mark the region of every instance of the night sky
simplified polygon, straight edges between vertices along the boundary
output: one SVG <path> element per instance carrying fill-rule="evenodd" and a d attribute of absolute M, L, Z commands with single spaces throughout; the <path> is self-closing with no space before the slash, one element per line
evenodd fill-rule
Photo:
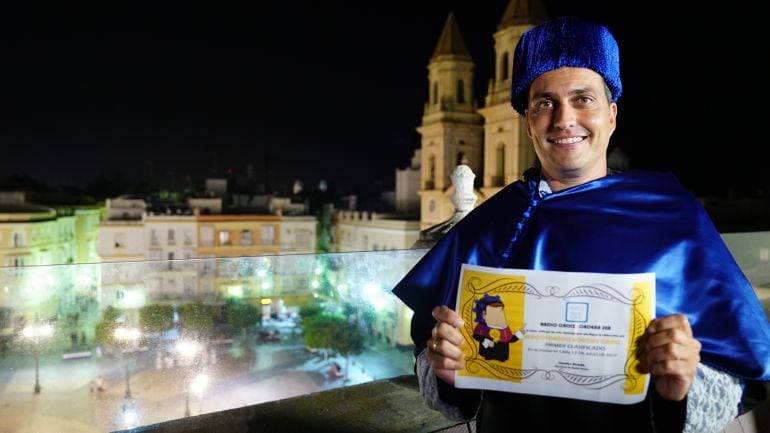
<path fill-rule="evenodd" d="M 102 9 L 51 6 L 4 11 L 0 23 L 0 144 L 0 179 L 20 172 L 54 186 L 85 185 L 97 176 L 121 174 L 131 180 L 147 180 L 180 189 L 206 176 L 245 175 L 250 164 L 253 176 L 277 189 L 299 179 L 312 188 L 323 177 L 343 191 L 359 187 L 393 188 L 396 168 L 406 167 L 420 140 L 417 132 L 427 94 L 427 66 L 449 12 L 453 10 L 476 66 L 475 99 L 483 101 L 493 61 L 493 35 L 508 0 L 428 1 L 377 1 L 262 1 L 233 6 L 214 1 L 200 6 L 118 3 Z M 630 156 L 632 168 L 674 171 L 688 188 L 699 194 L 724 194 L 728 187 L 751 193 L 770 184 L 762 152 L 766 152 L 770 70 L 765 23 L 755 7 L 729 1 L 709 10 L 698 3 L 666 11 L 669 2 L 594 2 L 544 1 L 550 15 L 577 14 L 607 23 L 620 43 L 624 93 L 619 102 L 619 126 L 612 142 Z"/>

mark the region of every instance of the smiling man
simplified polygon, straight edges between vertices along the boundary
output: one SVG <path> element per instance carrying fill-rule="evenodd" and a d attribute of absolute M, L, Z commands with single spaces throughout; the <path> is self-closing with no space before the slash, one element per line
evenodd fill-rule
<path fill-rule="evenodd" d="M 618 45 L 607 27 L 572 17 L 551 20 L 524 33 L 514 53 L 511 104 L 524 117 L 541 167 L 527 170 L 523 180 L 512 183 L 471 212 L 448 232 L 395 287 L 393 292 L 413 310 L 412 337 L 415 344 L 415 367 L 426 404 L 453 419 L 476 418 L 478 432 L 508 431 L 572 431 L 577 427 L 595 432 L 718 431 L 748 407 L 744 405 L 746 384 L 770 380 L 770 325 L 746 277 L 738 267 L 702 206 L 671 174 L 634 170 L 623 173 L 608 173 L 606 154 L 616 123 L 621 86 Z M 464 366 L 460 317 L 453 309 L 462 263 L 507 268 L 596 273 L 656 273 L 656 318 L 648 324 L 638 352 L 642 372 L 651 373 L 651 385 L 642 403 L 624 405 L 495 391 L 454 388 L 454 373 Z"/>
<path fill-rule="evenodd" d="M 599 74 L 589 69 L 565 67 L 541 74 L 531 85 L 529 106 L 525 111 L 528 122 L 528 133 L 533 141 L 535 151 L 541 163 L 542 174 L 554 192 L 605 176 L 607 172 L 606 154 L 610 138 L 616 127 L 617 106 Z"/>

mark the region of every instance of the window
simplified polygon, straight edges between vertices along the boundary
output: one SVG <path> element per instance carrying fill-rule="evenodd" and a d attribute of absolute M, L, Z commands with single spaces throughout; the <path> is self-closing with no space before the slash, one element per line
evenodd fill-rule
<path fill-rule="evenodd" d="M 189 229 L 184 229 L 183 233 L 184 239 L 184 245 L 188 246 L 191 245 L 192 245 L 192 238 L 191 233 Z"/>
<path fill-rule="evenodd" d="M 24 246 L 24 237 L 22 233 L 16 232 L 13 236 L 13 246 L 15 247 L 19 247 Z"/>
<path fill-rule="evenodd" d="M 495 153 L 495 172 L 493 178 L 493 186 L 501 186 L 504 184 L 505 164 L 505 148 L 504 143 L 500 143 L 496 146 Z"/>
<path fill-rule="evenodd" d="M 251 245 L 253 244 L 252 240 L 251 231 L 247 229 L 245 229 L 241 231 L 241 244 L 244 245 Z"/>
<path fill-rule="evenodd" d="M 214 228 L 210 226 L 202 226 L 200 232 L 200 241 L 202 246 L 212 246 L 214 242 Z"/>
<path fill-rule="evenodd" d="M 506 80 L 509 78 L 509 71 L 508 67 L 509 61 L 508 53 L 506 51 L 502 56 L 500 66 L 500 76 L 499 81 Z"/>
<path fill-rule="evenodd" d="M 458 103 L 462 104 L 465 103 L 464 87 L 464 83 L 463 80 L 458 80 L 457 83 L 457 87 L 456 91 L 457 93 L 456 98 Z"/>
<path fill-rule="evenodd" d="M 436 165 L 436 159 L 435 155 L 430 155 L 429 159 L 428 178 L 426 184 L 425 189 L 435 189 Z"/>
<path fill-rule="evenodd" d="M 302 247 L 306 248 L 312 245 L 311 242 L 312 238 L 311 234 L 312 234 L 310 230 L 298 230 L 295 239 L 295 247 L 301 248 Z"/>
<path fill-rule="evenodd" d="M 434 82 L 433 87 L 433 91 L 432 100 L 433 104 L 437 104 L 438 102 L 438 83 L 436 82 Z"/>
<path fill-rule="evenodd" d="M 195 283 L 193 278 L 191 277 L 184 277 L 183 282 L 183 290 L 185 294 L 186 295 L 190 295 L 194 293 Z"/>
<path fill-rule="evenodd" d="M 117 290 L 116 293 L 116 300 L 120 300 L 124 299 L 124 292 L 121 290 Z"/>
<path fill-rule="evenodd" d="M 214 265 L 215 265 L 213 256 L 205 256 L 201 262 L 200 261 L 201 267 L 201 276 L 209 276 L 213 275 L 214 271 Z"/>
<path fill-rule="evenodd" d="M 151 229 L 150 232 L 150 244 L 153 245 L 158 245 L 158 240 L 157 235 L 155 229 Z"/>
<path fill-rule="evenodd" d="M 117 248 L 124 248 L 127 246 L 126 235 L 125 233 L 119 233 L 114 235 L 114 247 Z"/>
<path fill-rule="evenodd" d="M 766 261 L 770 260 L 770 249 L 766 248 L 760 248 L 760 260 L 762 261 Z"/>
<path fill-rule="evenodd" d="M 222 245 L 230 245 L 230 234 L 228 230 L 220 230 L 219 233 L 219 244 Z"/>
<path fill-rule="evenodd" d="M 175 230 L 173 229 L 168 229 L 168 235 L 167 233 L 168 239 L 168 244 L 171 245 L 175 244 Z"/>
<path fill-rule="evenodd" d="M 456 161 L 455 165 L 458 165 L 463 164 L 467 165 L 469 161 L 466 157 L 464 152 L 458 152 L 456 156 Z M 461 140 L 461 145 L 464 144 Z"/>
<path fill-rule="evenodd" d="M 261 229 L 261 243 L 265 245 L 272 245 L 274 242 L 274 226 L 262 226 Z"/>

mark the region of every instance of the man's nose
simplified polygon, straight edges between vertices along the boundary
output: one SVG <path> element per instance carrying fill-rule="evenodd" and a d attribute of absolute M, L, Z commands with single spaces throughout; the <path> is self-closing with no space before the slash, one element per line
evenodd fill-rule
<path fill-rule="evenodd" d="M 576 113 L 574 109 L 568 104 L 559 104 L 554 113 L 553 123 L 554 127 L 558 129 L 565 130 L 574 127 L 576 124 Z"/>

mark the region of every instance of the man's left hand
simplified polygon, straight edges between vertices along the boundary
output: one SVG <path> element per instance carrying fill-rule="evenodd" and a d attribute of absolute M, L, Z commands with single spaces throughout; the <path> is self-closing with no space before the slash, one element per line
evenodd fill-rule
<path fill-rule="evenodd" d="M 692 330 L 686 316 L 681 314 L 673 314 L 653 320 L 647 328 L 639 346 L 639 369 L 644 373 L 651 373 L 653 383 L 659 395 L 665 399 L 675 401 L 682 401 L 686 396 L 692 384 L 700 358 L 701 343 L 693 337 Z"/>

